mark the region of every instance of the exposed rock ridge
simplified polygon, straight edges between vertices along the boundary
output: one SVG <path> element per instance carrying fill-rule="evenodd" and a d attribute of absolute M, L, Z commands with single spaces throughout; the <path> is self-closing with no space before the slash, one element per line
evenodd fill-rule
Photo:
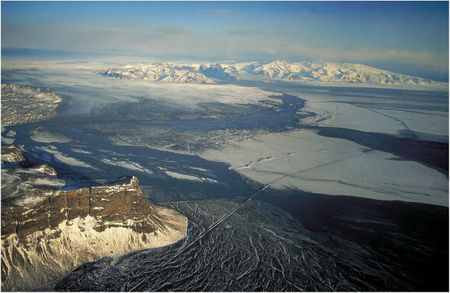
<path fill-rule="evenodd" d="M 11 206 L 2 208 L 2 290 L 29 290 L 41 287 L 57 279 L 82 264 L 107 256 L 116 257 L 131 251 L 168 245 L 186 237 L 187 219 L 175 211 L 152 205 L 143 197 L 137 177 L 133 177 L 112 184 L 69 191 L 61 191 L 51 192 L 46 199 L 36 204 L 24 206 Z"/>

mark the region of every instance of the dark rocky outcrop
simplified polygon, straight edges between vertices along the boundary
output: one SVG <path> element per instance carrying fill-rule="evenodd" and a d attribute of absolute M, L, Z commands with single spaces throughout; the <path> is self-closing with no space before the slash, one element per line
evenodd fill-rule
<path fill-rule="evenodd" d="M 158 227 L 163 226 L 163 222 L 159 219 L 151 216 L 154 212 L 154 207 L 142 196 L 137 177 L 131 177 L 120 181 L 110 185 L 99 186 L 86 188 L 70 191 L 59 191 L 51 194 L 36 205 L 28 206 L 10 206 L 2 209 L 2 224 L 1 231 L 3 236 L 10 235 L 16 233 L 19 238 L 24 238 L 32 233 L 43 230 L 47 228 L 54 229 L 64 221 L 69 221 L 79 217 L 83 218 L 87 216 L 92 216 L 98 220 L 98 224 L 93 228 L 99 232 L 103 231 L 109 227 L 127 227 L 137 232 L 148 233 L 156 231 Z M 149 216 L 153 221 L 147 221 Z M 129 224 L 129 220 L 132 220 L 132 224 Z"/>
<path fill-rule="evenodd" d="M 143 197 L 137 177 L 130 177 L 111 184 L 68 191 L 57 190 L 47 187 L 40 187 L 33 189 L 38 200 L 13 200 L 2 208 L 1 230 L 2 234 L 2 290 L 29 290 L 39 288 L 61 277 L 80 265 L 106 256 L 115 257 L 136 250 L 168 245 L 186 237 L 187 219 L 175 211 L 152 205 Z M 26 195 L 33 198 L 32 194 Z"/>

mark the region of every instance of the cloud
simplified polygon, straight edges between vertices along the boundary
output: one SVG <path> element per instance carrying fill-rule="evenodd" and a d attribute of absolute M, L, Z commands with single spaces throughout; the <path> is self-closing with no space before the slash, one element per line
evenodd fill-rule
<path fill-rule="evenodd" d="M 192 32 L 193 31 L 184 28 L 176 27 L 162 26 L 155 27 L 155 29 L 158 33 L 159 33 L 167 35 L 177 35 L 188 34 Z"/>
<path fill-rule="evenodd" d="M 281 31 L 258 30 L 238 29 L 234 30 L 228 30 L 224 33 L 232 34 L 230 35 L 250 36 L 263 35 L 268 36 L 272 35 L 273 36 L 288 35 L 292 35 L 292 33 L 285 32 Z"/>
<path fill-rule="evenodd" d="M 236 10 L 230 9 L 198 9 L 195 11 L 201 15 L 205 15 L 206 17 L 210 16 L 215 17 L 225 17 L 235 19 L 239 17 L 241 15 Z"/>
<path fill-rule="evenodd" d="M 224 16 L 225 15 L 230 15 L 234 13 L 234 11 L 229 9 L 213 9 L 209 10 L 210 13 L 217 14 Z"/>
<path fill-rule="evenodd" d="M 55 26 L 42 24 L 27 26 L 21 24 L 8 22 L 3 23 L 2 36 L 2 48 L 14 47 L 80 51 L 113 52 L 131 54 L 140 54 L 148 56 L 184 56 L 219 61 L 229 59 L 245 61 L 279 59 L 285 59 L 289 61 L 318 60 L 338 62 L 360 63 L 409 74 L 430 77 L 446 78 L 448 74 L 448 53 L 437 53 L 425 51 L 413 51 L 383 48 L 377 48 L 326 46 L 315 46 L 305 41 L 301 42 L 285 32 L 244 29 L 229 30 L 220 32 L 198 32 L 179 27 L 146 25 L 134 22 L 125 22 L 113 25 L 101 25 L 95 26 L 66 24 Z"/>
<path fill-rule="evenodd" d="M 306 19 L 328 19 L 332 18 L 332 15 L 326 14 L 308 13 L 295 13 L 294 15 L 299 18 Z"/>
<path fill-rule="evenodd" d="M 117 23 L 113 23 L 112 21 L 109 22 L 107 27 L 114 28 L 120 28 L 130 30 L 141 30 L 149 27 L 149 25 L 141 22 L 139 22 L 133 19 L 126 19 L 122 21 Z"/>

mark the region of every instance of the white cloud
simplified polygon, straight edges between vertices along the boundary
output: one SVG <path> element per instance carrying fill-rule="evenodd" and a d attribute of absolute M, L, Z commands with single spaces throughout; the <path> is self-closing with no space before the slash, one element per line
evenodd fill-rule
<path fill-rule="evenodd" d="M 448 75 L 448 54 L 424 51 L 420 52 L 385 48 L 371 48 L 327 46 L 314 46 L 307 42 L 298 42 L 292 37 L 282 33 L 246 30 L 237 30 L 217 32 L 197 32 L 178 27 L 152 26 L 132 21 L 115 24 L 109 23 L 100 25 L 95 27 L 77 24 L 59 26 L 43 25 L 25 25 L 8 22 L 3 23 L 2 38 L 2 47 L 14 47 L 67 50 L 74 51 L 109 51 L 144 54 L 148 56 L 185 56 L 201 58 L 213 58 L 245 60 L 270 59 L 286 59 L 291 61 L 312 60 L 319 60 L 339 62 L 361 63 L 384 68 L 414 75 L 431 75 L 444 77 Z"/>

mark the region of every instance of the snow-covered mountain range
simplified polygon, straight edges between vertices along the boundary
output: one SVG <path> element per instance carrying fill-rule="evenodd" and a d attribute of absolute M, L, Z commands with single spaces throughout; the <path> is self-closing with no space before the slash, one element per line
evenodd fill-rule
<path fill-rule="evenodd" d="M 289 63 L 285 61 L 273 61 L 269 63 L 250 62 L 246 63 L 220 64 L 188 64 L 164 63 L 126 65 L 121 67 L 109 68 L 104 71 L 103 75 L 121 79 L 146 80 L 153 82 L 198 83 L 204 83 L 208 84 L 238 80 L 278 80 L 342 84 L 397 85 L 436 86 L 444 84 L 429 79 L 396 73 L 360 64 L 320 62 L 316 63 L 306 62 Z"/>
<path fill-rule="evenodd" d="M 166 82 L 189 83 L 214 83 L 214 81 L 202 73 L 199 65 L 174 64 L 172 63 L 157 63 L 155 64 L 148 64 L 128 65 L 121 67 L 108 69 L 103 73 L 105 75 L 122 79 L 132 79 L 130 80 L 139 79 L 155 82 Z"/>

